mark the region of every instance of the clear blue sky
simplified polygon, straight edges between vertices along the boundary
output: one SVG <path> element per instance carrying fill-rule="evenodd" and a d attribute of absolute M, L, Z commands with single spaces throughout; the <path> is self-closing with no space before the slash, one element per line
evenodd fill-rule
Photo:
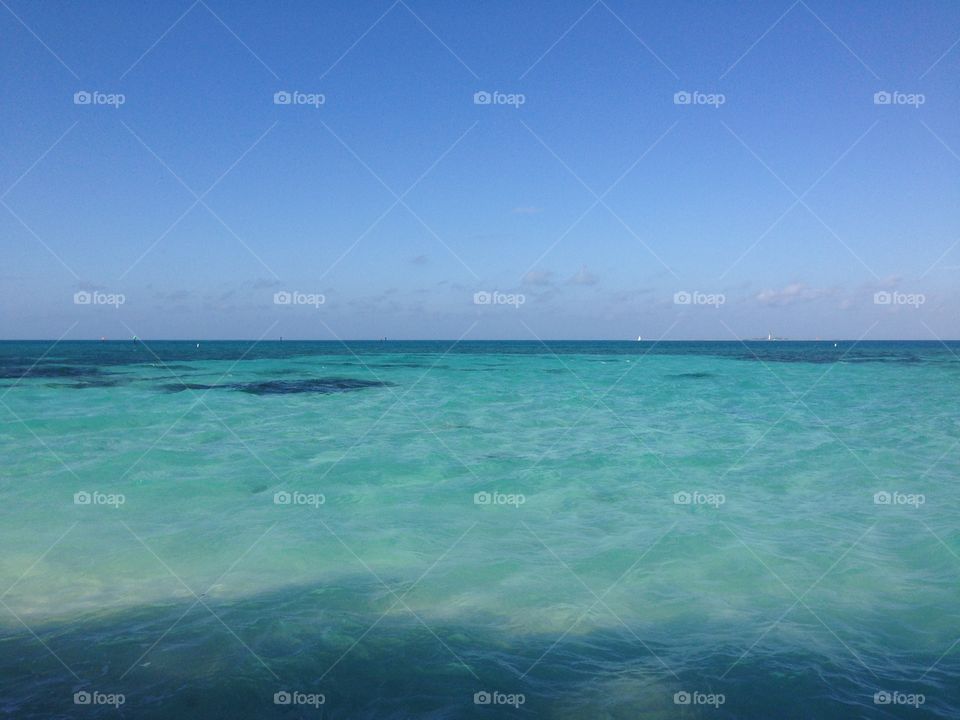
<path fill-rule="evenodd" d="M 459 338 L 729 338 L 737 336 L 960 338 L 960 44 L 960 6 L 955 2 L 888 3 L 775 2 L 753 3 L 578 1 L 453 3 L 424 0 L 352 2 L 44 2 L 5 0 L 0 10 L 3 110 L 0 116 L 0 336 L 10 338 L 259 338 Z M 274 292 L 323 293 L 322 307 L 276 305 Z M 522 293 L 524 305 L 475 305 L 474 292 Z M 77 291 L 123 294 L 122 306 L 74 304 Z M 273 104 L 277 91 L 323 94 L 323 105 Z M 722 306 L 675 304 L 681 291 L 724 295 Z M 523 94 L 523 105 L 474 103 L 477 91 Z M 74 103 L 78 91 L 123 94 L 123 105 Z M 874 104 L 878 91 L 922 94 L 923 104 Z M 723 105 L 674 103 L 675 92 L 723 94 Z M 876 292 L 900 293 L 891 304 L 875 304 Z"/>

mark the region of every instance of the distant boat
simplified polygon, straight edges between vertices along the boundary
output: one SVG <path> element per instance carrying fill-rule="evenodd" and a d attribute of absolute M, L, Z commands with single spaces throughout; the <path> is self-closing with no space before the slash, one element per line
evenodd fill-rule
<path fill-rule="evenodd" d="M 783 341 L 787 338 L 775 336 L 771 330 L 766 337 L 759 337 L 747 338 L 748 341 Z"/>
<path fill-rule="evenodd" d="M 642 341 L 642 336 L 638 336 L 637 340 L 638 342 Z"/>

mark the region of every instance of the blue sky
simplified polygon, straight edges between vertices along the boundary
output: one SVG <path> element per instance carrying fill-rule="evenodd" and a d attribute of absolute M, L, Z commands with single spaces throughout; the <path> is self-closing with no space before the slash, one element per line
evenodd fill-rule
<path fill-rule="evenodd" d="M 4 111 L 0 117 L 0 336 L 8 338 L 273 338 L 611 338 L 727 339 L 775 334 L 793 338 L 960 338 L 960 89 L 960 5 L 950 2 L 836 4 L 809 0 L 793 3 L 465 2 L 162 2 L 153 4 L 5 1 L 0 18 Z M 274 104 L 280 91 L 324 96 L 322 104 Z M 501 93 L 499 102 L 476 104 L 476 92 Z M 491 304 L 476 304 L 477 292 L 499 292 Z M 90 104 L 75 104 L 77 92 L 100 93 Z M 876 104 L 876 92 L 896 93 L 889 104 Z M 677 105 L 674 94 L 686 92 L 695 102 Z M 76 292 L 92 293 L 90 304 L 74 302 Z M 284 291 L 295 295 L 291 305 L 274 301 Z"/>

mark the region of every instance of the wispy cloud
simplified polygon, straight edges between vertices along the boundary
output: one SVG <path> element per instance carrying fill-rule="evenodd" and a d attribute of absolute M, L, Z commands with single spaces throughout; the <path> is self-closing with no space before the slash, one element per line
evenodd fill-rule
<path fill-rule="evenodd" d="M 589 271 L 585 264 L 583 265 L 577 273 L 567 281 L 569 284 L 585 286 L 589 286 L 596 285 L 599 281 L 599 277 L 595 274 Z"/>
<path fill-rule="evenodd" d="M 279 279 L 271 278 L 258 278 L 252 281 L 251 287 L 253 290 L 270 289 L 280 288 L 283 284 Z"/>
<path fill-rule="evenodd" d="M 891 275 L 876 281 L 868 282 L 863 285 L 863 291 L 870 293 L 881 290 L 892 290 L 898 287 L 903 280 L 901 276 L 895 275 Z"/>
<path fill-rule="evenodd" d="M 523 284 L 528 285 L 544 286 L 552 284 L 553 273 L 551 271 L 541 270 L 531 270 L 522 279 Z"/>
<path fill-rule="evenodd" d="M 756 296 L 756 300 L 762 305 L 773 306 L 780 306 L 789 305 L 801 302 L 808 302 L 836 295 L 836 290 L 825 288 L 815 288 L 801 282 L 794 282 L 778 290 L 774 289 L 765 289 Z"/>

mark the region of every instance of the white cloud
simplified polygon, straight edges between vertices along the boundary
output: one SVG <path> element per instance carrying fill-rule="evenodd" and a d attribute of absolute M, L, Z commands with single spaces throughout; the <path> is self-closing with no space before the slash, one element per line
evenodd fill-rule
<path fill-rule="evenodd" d="M 584 264 L 581 268 L 568 282 L 575 285 L 594 285 L 598 283 L 600 277 L 589 271 L 587 267 Z"/>

